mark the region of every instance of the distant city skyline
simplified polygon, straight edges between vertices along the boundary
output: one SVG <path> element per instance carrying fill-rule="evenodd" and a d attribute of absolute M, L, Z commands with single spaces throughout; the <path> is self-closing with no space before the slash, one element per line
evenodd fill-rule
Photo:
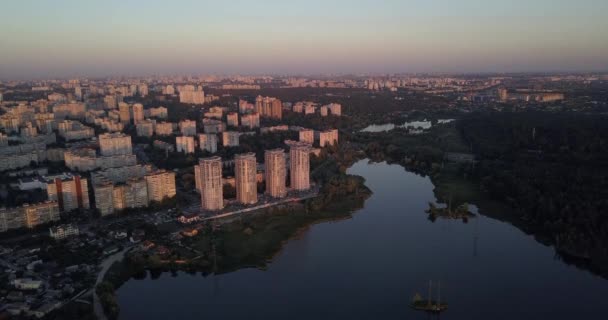
<path fill-rule="evenodd" d="M 0 79 L 71 77 L 132 76 L 162 74 L 281 74 L 443 72 L 447 73 L 480 72 L 531 72 L 606 71 L 608 66 L 608 2 L 599 0 L 568 1 L 564 0 L 510 1 L 449 1 L 445 0 L 329 1 L 230 1 L 226 3 L 206 1 L 19 1 L 7 0 L 0 15 Z"/>

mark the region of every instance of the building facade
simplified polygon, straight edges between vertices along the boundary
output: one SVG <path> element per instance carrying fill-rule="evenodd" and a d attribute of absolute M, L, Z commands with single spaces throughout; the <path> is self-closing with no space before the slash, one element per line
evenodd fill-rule
<path fill-rule="evenodd" d="M 226 132 L 222 132 L 222 142 L 224 147 L 235 147 L 239 146 L 239 142 L 240 132 L 234 131 L 224 131 Z"/>
<path fill-rule="evenodd" d="M 138 121 L 136 125 L 136 130 L 137 136 L 144 137 L 152 137 L 154 134 L 155 124 L 155 120 L 145 120 L 141 119 L 143 120 Z"/>
<path fill-rule="evenodd" d="M 265 151 L 265 170 L 266 192 L 269 195 L 276 198 L 281 198 L 286 196 L 286 164 L 285 153 L 283 149 L 274 149 Z"/>
<path fill-rule="evenodd" d="M 144 109 L 142 104 L 140 103 L 135 103 L 132 108 L 133 118 L 133 123 L 136 125 L 140 122 L 144 120 Z"/>
<path fill-rule="evenodd" d="M 162 170 L 162 171 L 153 172 L 145 176 L 147 187 L 148 200 L 150 201 L 162 202 L 166 198 L 172 198 L 176 195 L 175 172 Z"/>
<path fill-rule="evenodd" d="M 51 201 L 57 201 L 61 211 L 69 211 L 77 209 L 90 209 L 88 183 L 87 179 L 78 175 L 66 174 L 48 178 L 46 187 L 48 199 Z"/>
<path fill-rule="evenodd" d="M 260 126 L 260 118 L 259 113 L 255 112 L 254 113 L 246 114 L 241 116 L 241 125 L 249 129 L 259 128 Z"/>
<path fill-rule="evenodd" d="M 100 152 L 102 156 L 127 155 L 132 154 L 132 147 L 131 136 L 126 135 L 121 133 L 106 133 L 98 136 L 99 144 L 100 148 Z"/>
<path fill-rule="evenodd" d="M 33 228 L 39 225 L 60 220 L 60 212 L 58 203 L 54 201 L 48 201 L 36 204 L 26 204 L 20 207 L 8 208 L 0 208 L 0 232 L 4 232 L 12 229 L 25 228 Z"/>
<path fill-rule="evenodd" d="M 330 146 L 337 145 L 338 141 L 338 131 L 337 129 L 333 129 L 331 130 L 327 130 L 319 132 L 319 143 L 320 147 Z"/>
<path fill-rule="evenodd" d="M 131 117 L 130 114 L 131 114 L 130 107 L 127 103 L 121 102 L 118 104 L 119 110 L 120 122 L 124 124 L 129 124 L 130 122 Z"/>
<path fill-rule="evenodd" d="M 300 144 L 295 144 L 290 147 L 290 171 L 291 189 L 298 191 L 302 191 L 310 189 L 310 179 L 309 181 L 310 167 L 309 159 L 310 151 L 310 147 L 308 144 L 298 143 Z"/>
<path fill-rule="evenodd" d="M 155 124 L 155 133 L 158 135 L 164 136 L 168 136 L 173 134 L 173 123 L 167 122 L 160 122 Z"/>
<path fill-rule="evenodd" d="M 235 155 L 235 171 L 236 189 L 237 201 L 242 204 L 253 204 L 257 203 L 257 179 L 256 181 L 257 167 L 256 158 L 254 153 L 247 153 L 243 154 Z"/>
<path fill-rule="evenodd" d="M 204 133 L 206 134 L 199 134 L 199 146 L 201 150 L 210 152 L 211 153 L 216 153 L 217 151 L 218 138 L 216 134 L 208 134 Z"/>
<path fill-rule="evenodd" d="M 227 118 L 227 125 L 233 127 L 238 127 L 239 125 L 239 117 L 238 113 L 234 112 L 230 112 L 232 113 L 228 113 Z"/>
<path fill-rule="evenodd" d="M 310 129 L 303 129 L 299 131 L 299 141 L 305 143 L 312 145 L 314 142 L 314 130 Z"/>
<path fill-rule="evenodd" d="M 205 210 L 214 210 L 212 211 L 220 210 L 224 207 L 223 198 L 222 166 L 221 157 L 213 157 L 200 159 L 199 164 L 200 168 L 194 172 L 199 172 L 199 177 L 196 178 L 201 179 L 199 183 L 201 190 L 201 208 Z"/>
<path fill-rule="evenodd" d="M 183 120 L 179 122 L 179 127 L 182 134 L 182 135 L 187 136 L 195 136 L 197 132 L 196 126 L 196 122 L 191 120 Z"/>
<path fill-rule="evenodd" d="M 194 153 L 195 149 L 195 146 L 194 137 L 190 136 L 179 136 L 177 137 L 176 138 L 176 148 L 177 152 L 182 152 L 187 154 Z"/>

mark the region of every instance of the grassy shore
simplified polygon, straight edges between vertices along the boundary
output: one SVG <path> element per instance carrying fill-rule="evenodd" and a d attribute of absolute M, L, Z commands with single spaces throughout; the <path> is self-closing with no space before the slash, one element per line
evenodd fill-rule
<path fill-rule="evenodd" d="M 119 308 L 115 294 L 115 290 L 132 277 L 144 277 L 148 271 L 155 277 L 164 272 L 174 272 L 179 271 L 209 273 L 224 273 L 248 267 L 264 268 L 281 249 L 286 242 L 299 235 L 312 225 L 326 221 L 332 221 L 350 218 L 353 212 L 361 208 L 371 192 L 364 184 L 364 179 L 360 177 L 336 173 L 321 190 L 319 197 L 303 202 L 268 208 L 254 214 L 245 214 L 227 221 L 205 226 L 197 235 L 177 241 L 162 241 L 162 245 L 166 246 L 171 253 L 167 255 L 160 255 L 153 251 L 135 250 L 127 255 L 123 261 L 113 265 L 107 273 L 104 280 L 98 287 L 108 299 L 103 299 L 105 310 L 112 310 L 108 316 L 113 319 L 117 317 Z"/>

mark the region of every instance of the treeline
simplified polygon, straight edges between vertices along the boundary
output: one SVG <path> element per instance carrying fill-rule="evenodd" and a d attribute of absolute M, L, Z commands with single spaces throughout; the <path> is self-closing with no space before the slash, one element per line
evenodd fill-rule
<path fill-rule="evenodd" d="M 468 152 L 469 148 L 462 140 L 459 133 L 456 129 L 454 123 L 449 123 L 438 126 L 434 126 L 429 130 L 423 134 L 413 134 L 406 128 L 396 128 L 390 131 L 373 133 L 359 132 L 353 137 L 353 141 L 361 147 L 369 158 L 374 161 L 386 161 L 390 163 L 398 163 L 412 171 L 425 174 L 430 174 L 439 170 L 445 157 L 445 152 Z"/>
<path fill-rule="evenodd" d="M 396 93 L 385 91 L 373 92 L 364 88 L 266 88 L 259 90 L 223 90 L 210 88 L 205 92 L 217 95 L 230 94 L 234 98 L 232 105 L 241 98 L 253 103 L 257 95 L 276 97 L 285 102 L 311 101 L 322 105 L 332 103 L 338 103 L 342 105 L 342 113 L 350 118 L 334 119 L 325 118 L 325 122 L 314 120 L 315 116 L 306 116 L 302 123 L 301 113 L 295 117 L 302 126 L 310 121 L 310 125 L 317 129 L 325 127 L 329 121 L 334 128 L 361 128 L 372 123 L 384 123 L 393 121 L 396 114 L 417 110 L 438 111 L 445 110 L 450 101 L 446 98 L 413 91 Z M 283 122 L 292 124 L 287 114 Z"/>
<path fill-rule="evenodd" d="M 522 113 L 482 113 L 474 114 L 458 122 L 458 129 L 477 157 L 478 161 L 473 173 L 479 180 L 482 189 L 495 198 L 511 205 L 516 218 L 523 221 L 528 230 L 555 245 L 561 253 L 583 259 L 589 263 L 591 268 L 604 274 L 608 273 L 608 116 L 575 113 L 526 112 Z"/>

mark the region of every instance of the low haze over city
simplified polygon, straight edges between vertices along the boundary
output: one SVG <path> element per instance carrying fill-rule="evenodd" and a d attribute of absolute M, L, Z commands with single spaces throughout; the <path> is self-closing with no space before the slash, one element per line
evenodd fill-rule
<path fill-rule="evenodd" d="M 608 312 L 608 162 L 608 1 L 478 1 L 472 0 L 336 1 L 19 1 L 7 0 L 0 13 L 0 319 L 522 319 L 604 319 Z"/>

